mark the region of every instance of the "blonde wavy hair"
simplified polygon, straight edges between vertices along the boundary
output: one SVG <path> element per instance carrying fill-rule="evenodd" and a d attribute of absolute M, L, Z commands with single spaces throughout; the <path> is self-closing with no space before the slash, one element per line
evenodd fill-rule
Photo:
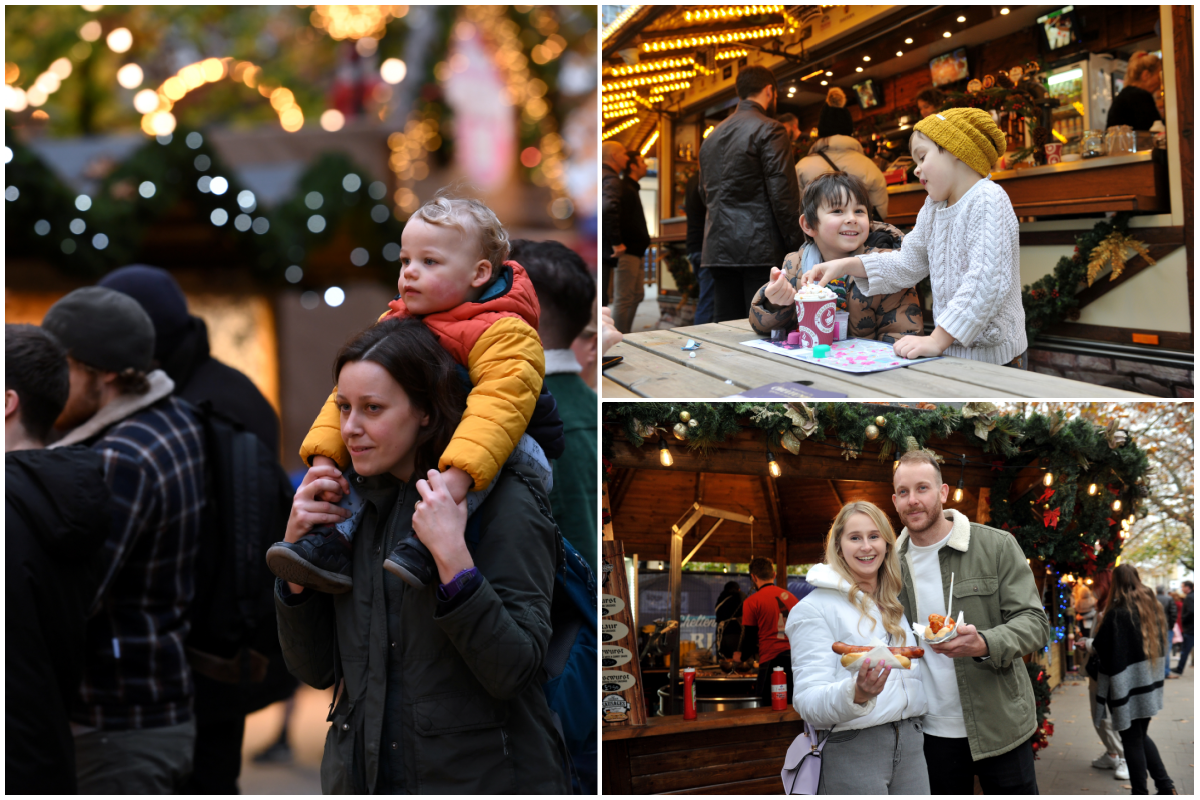
<path fill-rule="evenodd" d="M 481 257 L 491 262 L 494 277 L 510 254 L 510 244 L 508 234 L 494 212 L 480 201 L 470 198 L 453 197 L 441 191 L 434 198 L 420 207 L 411 217 L 423 220 L 431 225 L 455 228 L 464 235 L 476 234 Z"/>
<path fill-rule="evenodd" d="M 1161 71 L 1161 62 L 1157 55 L 1143 51 L 1138 51 L 1129 58 L 1126 73 L 1126 81 L 1140 82 L 1145 74 Z"/>
<path fill-rule="evenodd" d="M 901 572 L 896 544 L 897 538 L 894 530 L 885 513 L 872 503 L 865 501 L 856 501 L 844 505 L 835 518 L 828 533 L 825 551 L 825 562 L 851 585 L 846 599 L 860 611 L 860 627 L 863 619 L 875 621 L 872 605 L 881 613 L 884 629 L 900 643 L 904 643 L 906 635 L 901 625 L 903 610 L 899 597 L 902 587 Z M 867 595 L 857 587 L 857 580 L 848 565 L 842 550 L 840 540 L 849 518 L 856 514 L 863 514 L 869 517 L 888 545 L 878 571 L 875 591 L 869 601 Z"/>

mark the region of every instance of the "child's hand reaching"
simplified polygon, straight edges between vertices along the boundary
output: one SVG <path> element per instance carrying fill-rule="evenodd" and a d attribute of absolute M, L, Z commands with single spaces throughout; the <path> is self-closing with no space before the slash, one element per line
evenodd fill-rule
<path fill-rule="evenodd" d="M 940 356 L 953 342 L 953 337 L 939 326 L 929 336 L 907 335 L 897 340 L 894 345 L 894 352 L 902 358 L 911 359 L 926 357 Z"/>
<path fill-rule="evenodd" d="M 816 283 L 824 288 L 832 279 L 847 275 L 858 277 L 867 277 L 861 260 L 857 257 L 852 256 L 845 258 L 823 262 L 816 265 L 802 276 L 802 286 L 812 283 Z"/>
<path fill-rule="evenodd" d="M 765 290 L 765 298 L 775 306 L 789 306 L 795 299 L 795 290 L 784 271 L 773 267 L 770 274 L 770 278 Z"/>
<path fill-rule="evenodd" d="M 335 503 L 350 492 L 349 482 L 342 474 L 334 460 L 324 456 L 317 455 L 312 457 L 312 465 L 301 482 L 302 488 L 314 480 L 318 476 L 324 478 L 335 480 L 341 489 L 340 493 L 332 489 L 320 491 L 316 494 L 315 499 L 322 502 Z M 333 468 L 332 474 L 325 470 L 318 470 L 319 467 Z"/>
<path fill-rule="evenodd" d="M 451 496 L 457 504 L 463 503 L 468 493 L 474 486 L 474 479 L 466 472 L 456 467 L 449 467 L 443 474 L 444 481 Z"/>

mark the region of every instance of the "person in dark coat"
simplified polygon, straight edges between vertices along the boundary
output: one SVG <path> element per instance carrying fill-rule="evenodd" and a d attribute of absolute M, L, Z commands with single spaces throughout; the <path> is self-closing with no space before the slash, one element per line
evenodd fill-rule
<path fill-rule="evenodd" d="M 67 712 L 83 674 L 86 613 L 100 580 L 90 567 L 108 532 L 108 489 L 104 481 L 101 455 L 84 447 L 43 450 L 50 428 L 68 400 L 69 387 L 66 351 L 41 329 L 30 325 L 5 325 L 5 400 L 6 684 L 5 790 L 11 794 L 76 794 L 75 749 Z"/>
<path fill-rule="evenodd" d="M 606 141 L 602 146 L 602 182 L 601 191 L 602 233 L 601 252 L 603 305 L 610 306 L 616 302 L 613 271 L 626 248 L 621 239 L 620 217 L 623 194 L 623 182 L 621 176 L 627 165 L 628 156 L 624 146 L 615 141 Z"/>
<path fill-rule="evenodd" d="M 272 406 L 246 375 L 211 356 L 206 322 L 189 314 L 185 295 L 173 276 L 162 268 L 134 264 L 113 271 L 99 281 L 99 285 L 124 293 L 137 301 L 150 317 L 155 329 L 154 361 L 175 383 L 174 395 L 196 405 L 206 402 L 258 437 L 273 455 L 279 455 L 279 420 Z M 246 714 L 291 696 L 297 686 L 277 647 L 266 652 L 270 660 L 266 680 L 244 688 L 222 683 L 195 672 L 197 728 L 194 769 L 186 789 L 190 794 L 237 794 Z M 264 627 L 274 630 L 274 617 L 263 620 Z M 270 635 L 263 638 L 275 642 L 276 636 Z"/>
<path fill-rule="evenodd" d="M 323 793 L 567 794 L 566 747 L 556 731 L 542 686 L 545 653 L 552 631 L 550 608 L 556 564 L 556 526 L 538 507 L 548 499 L 530 467 L 511 462 L 498 474 L 492 492 L 477 510 L 478 536 L 474 548 L 466 544 L 467 508 L 454 503 L 436 465 L 464 410 L 466 393 L 457 376 L 454 361 L 420 320 L 388 319 L 356 336 L 340 352 L 334 368 L 342 410 L 341 434 L 350 449 L 363 506 L 351 551 L 355 580 L 350 592 L 333 595 L 277 580 L 275 598 L 283 653 L 292 672 L 314 688 L 342 687 L 336 696 L 321 766 Z M 341 520 L 346 513 L 314 497 L 335 487 L 336 469 L 317 465 L 297 493 L 285 538 L 293 542 L 317 526 Z M 437 575 L 434 583 L 418 589 L 381 568 L 397 537 L 413 530 L 435 558 Z"/>
<path fill-rule="evenodd" d="M 746 319 L 756 290 L 769 280 L 771 268 L 782 265 L 785 254 L 798 250 L 805 239 L 799 225 L 800 193 L 792 159 L 791 141 L 785 127 L 773 119 L 776 108 L 777 89 L 774 74 L 762 66 L 743 67 L 735 80 L 740 101 L 735 113 L 716 127 L 699 149 L 702 198 L 708 211 L 702 250 L 702 266 L 713 271 L 716 322 Z"/>
<path fill-rule="evenodd" d="M 1157 56 L 1140 51 L 1130 57 L 1127 68 L 1124 88 L 1114 99 L 1107 116 L 1106 127 L 1127 125 L 1136 131 L 1149 131 L 1155 122 L 1163 120 L 1156 99 L 1161 87 L 1161 64 Z"/>
<path fill-rule="evenodd" d="M 741 619 L 744 596 L 737 581 L 730 581 L 725 584 L 722 592 L 719 596 L 715 607 L 717 652 L 721 658 L 728 659 L 737 649 L 741 634 Z"/>
<path fill-rule="evenodd" d="M 1180 623 L 1183 640 L 1179 659 L 1176 666 L 1172 672 L 1176 675 L 1182 675 L 1192 651 L 1194 636 L 1194 582 L 1185 580 L 1181 586 L 1185 596 L 1182 605 Z"/>
<path fill-rule="evenodd" d="M 699 292 L 693 324 L 703 324 L 713 321 L 713 281 L 711 272 L 701 266 L 704 232 L 707 214 L 700 190 L 700 173 L 697 169 L 688 180 L 685 189 L 685 212 L 687 220 L 686 246 L 689 262 L 699 281 Z"/>

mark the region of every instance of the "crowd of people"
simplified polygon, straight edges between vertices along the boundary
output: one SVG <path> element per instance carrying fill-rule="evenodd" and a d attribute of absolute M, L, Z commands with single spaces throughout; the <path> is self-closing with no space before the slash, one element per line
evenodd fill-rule
<path fill-rule="evenodd" d="M 788 688 L 796 711 L 817 730 L 822 749 L 820 794 L 973 794 L 976 778 L 985 794 L 1037 794 L 1032 738 L 1038 726 L 1033 691 L 1022 657 L 1045 646 L 1051 632 L 1035 579 L 1018 544 L 1008 533 L 975 523 L 956 510 L 943 508 L 949 493 L 935 458 L 916 449 L 902 456 L 893 476 L 895 509 L 905 527 L 897 537 L 885 513 L 868 501 L 847 503 L 835 517 L 826 540 L 825 559 L 805 576 L 815 589 L 784 613 L 795 689 Z M 1159 793 L 1178 793 L 1147 730 L 1151 718 L 1162 709 L 1163 671 L 1170 652 L 1167 617 L 1152 591 L 1141 584 L 1135 567 L 1123 564 L 1099 577 L 1090 589 L 1094 602 L 1075 605 L 1085 627 L 1093 722 L 1107 752 L 1092 765 L 1130 780 L 1134 794 L 1147 794 L 1147 771 Z M 837 645 L 867 648 L 881 641 L 891 648 L 922 647 L 907 669 L 864 656 L 849 672 L 838 655 Z M 947 617 L 950 577 L 959 576 L 952 607 L 963 615 L 955 635 L 941 643 L 916 642 L 911 623 Z M 1182 621 L 1190 645 L 1190 604 Z M 1190 653 L 1184 648 L 1177 671 L 1181 673 Z"/>
<path fill-rule="evenodd" d="M 7 789 L 16 793 L 237 793 L 246 713 L 291 696 L 297 681 L 337 691 L 321 772 L 324 791 L 567 793 L 595 786 L 595 731 L 588 761 L 569 744 L 543 690 L 543 657 L 555 628 L 550 601 L 566 557 L 585 576 L 597 571 L 597 399 L 572 348 L 594 316 L 596 284 L 580 256 L 558 242 L 511 241 L 497 217 L 480 202 L 440 196 L 415 213 L 401 237 L 399 294 L 381 318 L 343 346 L 332 369 L 335 390 L 302 448 L 308 470 L 294 495 L 279 462 L 279 421 L 250 379 L 211 357 L 204 321 L 188 314 L 185 295 L 168 271 L 142 266 L 123 268 L 58 300 L 38 325 L 6 325 L 6 503 L 9 642 L 6 654 Z M 242 497 L 269 490 L 284 503 L 280 515 L 263 514 L 259 539 L 284 541 L 250 551 L 244 567 L 266 612 L 252 645 L 231 653 L 205 652 L 195 636 L 212 608 L 239 606 L 245 600 L 206 558 L 230 508 L 219 508 L 224 454 L 213 430 L 248 431 L 277 486 L 240 486 Z M 259 520 L 258 507 L 237 510 Z"/>

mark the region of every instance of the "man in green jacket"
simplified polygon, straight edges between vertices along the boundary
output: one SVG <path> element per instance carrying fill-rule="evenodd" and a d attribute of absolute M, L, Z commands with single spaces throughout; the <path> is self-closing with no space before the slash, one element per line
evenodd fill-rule
<path fill-rule="evenodd" d="M 1022 657 L 1045 646 L 1051 632 L 1030 567 L 1015 539 L 1007 532 L 971 522 L 961 512 L 942 509 L 949 492 L 936 461 L 925 451 L 916 450 L 903 454 L 895 471 L 893 503 L 905 527 L 897 543 L 903 582 L 901 601 L 908 620 L 926 625 L 930 614 L 946 615 L 948 602 L 954 618 L 964 616 L 957 637 L 941 645 L 929 645 L 919 664 L 930 709 L 924 719 L 924 747 L 932 794 L 972 794 L 975 775 L 986 794 L 1038 794 L 1031 740 L 1036 727 L 1035 700 Z M 953 575 L 953 599 L 948 598 Z"/>

